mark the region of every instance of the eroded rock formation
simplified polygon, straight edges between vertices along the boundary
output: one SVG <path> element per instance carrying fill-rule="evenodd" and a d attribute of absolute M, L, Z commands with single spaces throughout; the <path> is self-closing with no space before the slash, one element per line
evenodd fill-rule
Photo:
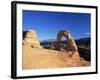
<path fill-rule="evenodd" d="M 64 36 L 66 38 L 67 44 L 65 45 L 68 45 L 67 49 L 65 50 L 69 52 L 70 50 L 71 54 L 71 55 L 75 55 L 79 57 L 78 49 L 76 44 L 73 38 L 69 32 L 64 30 L 62 30 L 58 32 L 57 39 L 57 46 L 58 50 L 62 51 L 61 50 L 61 38 Z"/>
<path fill-rule="evenodd" d="M 69 32 L 63 30 L 59 31 L 58 35 L 57 36 L 57 42 L 58 50 L 54 50 L 46 49 L 42 48 L 37 38 L 37 36 L 35 32 L 33 31 L 29 31 L 31 30 L 24 32 L 23 35 L 24 36 L 23 41 L 23 56 L 22 60 L 23 58 L 22 62 L 23 60 L 22 64 L 23 62 L 22 67 L 24 69 L 30 69 L 45 68 L 55 68 L 70 67 L 77 67 L 86 66 L 90 66 L 90 62 L 85 61 L 85 60 L 80 57 L 78 51 L 77 46 L 74 40 Z M 61 49 L 61 44 L 60 42 L 63 35 L 67 40 L 66 40 L 68 44 L 68 49 L 66 49 L 66 52 L 63 52 Z"/>
<path fill-rule="evenodd" d="M 23 42 L 24 47 L 25 46 L 28 46 L 34 48 L 42 48 L 39 41 L 38 42 L 37 36 L 35 31 L 29 30 L 30 31 L 25 31 L 23 34 L 23 39 L 24 37 Z"/>

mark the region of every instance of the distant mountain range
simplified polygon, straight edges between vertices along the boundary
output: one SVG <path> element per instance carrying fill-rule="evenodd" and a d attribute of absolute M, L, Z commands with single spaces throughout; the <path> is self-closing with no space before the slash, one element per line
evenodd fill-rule
<path fill-rule="evenodd" d="M 47 42 L 56 42 L 56 39 L 45 39 L 47 40 L 40 41 L 40 43 Z"/>
<path fill-rule="evenodd" d="M 86 45 L 90 45 L 91 39 L 90 37 L 85 37 L 87 38 L 82 38 L 75 40 L 76 44 L 80 45 L 84 43 Z"/>
<path fill-rule="evenodd" d="M 85 44 L 86 45 L 90 45 L 90 37 L 86 37 L 84 38 L 76 39 L 75 41 L 77 45 L 80 45 Z M 43 44 L 50 43 L 52 42 L 55 43 L 56 41 L 56 39 L 46 39 L 48 40 L 44 40 L 39 43 Z M 67 42 L 66 41 L 68 40 L 62 40 L 61 42 L 62 44 L 66 44 Z"/>

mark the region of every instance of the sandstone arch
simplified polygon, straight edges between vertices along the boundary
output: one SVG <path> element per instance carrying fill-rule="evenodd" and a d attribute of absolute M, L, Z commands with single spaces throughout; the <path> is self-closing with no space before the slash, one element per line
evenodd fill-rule
<path fill-rule="evenodd" d="M 76 52 L 74 51 L 78 52 L 77 46 L 74 40 L 69 32 L 64 30 L 62 30 L 58 32 L 57 39 L 57 49 L 60 50 L 61 50 L 61 38 L 64 36 L 67 40 L 69 51 L 73 51 Z M 67 44 L 66 43 L 66 45 L 67 45 Z"/>

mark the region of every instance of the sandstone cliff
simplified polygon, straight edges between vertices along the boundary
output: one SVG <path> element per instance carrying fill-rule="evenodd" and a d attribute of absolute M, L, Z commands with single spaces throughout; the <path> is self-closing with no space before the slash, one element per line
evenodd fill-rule
<path fill-rule="evenodd" d="M 37 35 L 35 31 L 30 30 L 28 31 L 27 31 L 23 33 L 24 35 L 23 44 L 24 46 L 28 46 L 34 48 L 42 48 L 38 40 Z"/>

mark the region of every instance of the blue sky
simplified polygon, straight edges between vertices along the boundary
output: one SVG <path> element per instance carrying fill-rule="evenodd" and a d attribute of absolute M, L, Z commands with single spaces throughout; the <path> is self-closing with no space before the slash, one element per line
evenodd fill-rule
<path fill-rule="evenodd" d="M 26 30 L 35 30 L 37 34 L 39 40 L 52 39 L 56 39 L 57 35 L 58 32 L 63 29 L 64 30 L 68 30 L 72 35 L 75 39 L 76 39 L 89 36 L 90 32 L 90 28 L 91 24 L 90 26 L 91 15 L 87 13 L 77 13 L 61 12 L 55 12 L 39 11 L 23 10 L 23 28 L 24 32 Z"/>

